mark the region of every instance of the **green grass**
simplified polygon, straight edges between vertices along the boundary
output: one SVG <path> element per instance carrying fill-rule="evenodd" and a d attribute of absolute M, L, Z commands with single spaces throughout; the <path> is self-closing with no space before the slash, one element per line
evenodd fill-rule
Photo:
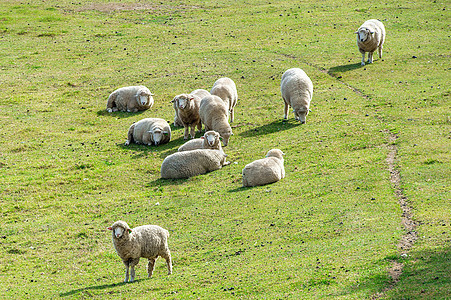
<path fill-rule="evenodd" d="M 386 299 L 446 299 L 451 288 L 450 267 L 450 80 L 448 10 L 446 1 L 420 1 L 403 4 L 391 0 L 369 6 L 358 1 L 339 2 L 259 1 L 174 1 L 122 2 L 20 1 L 7 0 L 0 3 L 0 217 L 0 293 L 3 298 L 126 299 L 132 298 L 207 299 L 241 298 L 246 299 L 368 299 L 382 291 Z M 174 129 L 171 143 L 157 147 L 123 146 L 129 125 L 145 117 L 160 117 L 172 122 L 173 112 L 170 101 L 175 95 L 199 88 L 210 89 L 215 80 L 224 75 L 235 80 L 239 96 L 231 141 L 225 149 L 232 164 L 220 170 L 185 180 L 160 180 L 160 163 L 183 143 L 183 129 Z M 168 229 L 175 273 L 167 277 L 163 260 L 158 262 L 152 279 L 147 279 L 144 260 L 137 266 L 137 282 L 123 285 L 123 266 L 113 247 L 107 227 L 120 218 L 131 225 L 156 224 Z M 281 74 L 290 67 L 301 67 L 314 82 L 314 95 L 306 126 L 283 118 L 283 104 L 279 90 Z M 390 135 L 396 135 L 396 168 L 400 170 L 402 190 L 412 208 L 419 238 L 405 258 L 396 247 L 404 232 L 401 222 L 401 210 L 392 185 L 386 160 Z M 241 188 L 241 170 L 247 163 L 263 157 L 271 147 L 285 151 L 286 178 L 270 186 Z M 370 17 L 383 20 L 387 33 L 383 59 L 362 68 L 353 32 Z M 119 86 L 145 84 L 155 95 L 155 104 L 150 110 L 137 114 L 105 112 L 107 96 Z M 388 290 L 392 282 L 387 272 L 394 260 L 405 264 L 401 280 Z"/>

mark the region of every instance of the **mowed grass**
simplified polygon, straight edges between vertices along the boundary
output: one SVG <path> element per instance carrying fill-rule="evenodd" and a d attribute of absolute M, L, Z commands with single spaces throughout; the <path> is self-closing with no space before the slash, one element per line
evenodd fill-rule
<path fill-rule="evenodd" d="M 0 5 L 0 123 L 1 129 L 0 188 L 0 292 L 3 298 L 202 299 L 280 299 L 368 299 L 382 292 L 387 299 L 447 299 L 450 288 L 450 138 L 449 13 L 446 1 L 421 1 L 403 4 L 392 0 L 370 6 L 361 2 L 238 1 L 168 1 L 79 3 L 64 1 L 3 1 Z M 172 122 L 174 114 L 170 101 L 175 95 L 199 88 L 210 89 L 216 78 L 231 77 L 237 85 L 239 98 L 233 128 L 234 134 L 225 150 L 232 164 L 218 171 L 184 180 L 160 180 L 160 167 L 163 159 L 183 144 L 183 129 L 173 128 L 171 143 L 157 147 L 123 146 L 129 125 L 145 117 L 160 117 Z M 144 260 L 137 266 L 137 282 L 123 285 L 124 268 L 112 245 L 108 226 L 120 218 L 133 227 L 153 223 L 169 229 L 174 272 L 167 277 L 164 261 L 158 261 L 153 277 L 147 280 Z M 281 73 L 292 66 L 304 69 L 314 83 L 314 97 L 306 125 L 296 123 L 291 112 L 288 121 L 283 120 L 283 102 L 279 91 Z M 265 187 L 241 188 L 241 170 L 247 163 L 263 157 L 271 147 L 285 151 L 286 179 Z M 391 182 L 386 160 L 391 136 L 396 136 L 396 168 L 401 172 L 401 188 L 412 208 L 419 238 L 405 258 L 397 246 L 405 231 L 401 223 L 402 212 Z M 143 113 L 105 113 L 107 95 L 120 86 L 144 84 L 155 94 L 155 106 Z M 370 17 L 383 20 L 387 33 L 383 59 L 362 67 L 353 32 Z M 388 271 L 394 260 L 405 264 L 402 277 L 393 287 Z"/>

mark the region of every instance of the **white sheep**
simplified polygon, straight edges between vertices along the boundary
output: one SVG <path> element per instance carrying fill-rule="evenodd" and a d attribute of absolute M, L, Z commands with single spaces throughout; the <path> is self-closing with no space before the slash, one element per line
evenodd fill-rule
<path fill-rule="evenodd" d="M 189 134 L 193 139 L 195 136 L 195 127 L 197 127 L 199 132 L 201 131 L 202 125 L 199 114 L 199 107 L 201 99 L 197 96 L 192 94 L 181 94 L 176 96 L 172 101 L 174 102 L 176 111 L 176 115 L 182 124 L 185 129 L 184 134 L 184 140 L 188 139 Z"/>
<path fill-rule="evenodd" d="M 187 178 L 220 169 L 227 164 L 226 159 L 226 155 L 223 151 L 206 149 L 197 149 L 188 151 L 177 152 L 166 157 L 163 162 L 161 168 L 161 178 L 169 179 L 170 178 L 174 179 Z"/>
<path fill-rule="evenodd" d="M 284 119 L 288 119 L 288 112 L 289 106 L 291 106 L 295 115 L 295 119 L 300 121 L 302 125 L 306 122 L 306 118 L 309 112 L 309 108 L 310 104 L 313 94 L 313 85 L 310 79 L 304 71 L 298 68 L 291 68 L 284 72 L 282 76 L 281 83 L 281 92 L 283 100 L 285 105 L 284 110 Z"/>
<path fill-rule="evenodd" d="M 227 107 L 230 114 L 230 122 L 232 123 L 234 120 L 234 107 L 236 106 L 238 98 L 237 89 L 235 84 L 233 80 L 229 78 L 225 77 L 226 78 L 221 78 L 216 81 L 213 86 L 210 92 L 213 95 L 219 96 L 226 104 Z"/>
<path fill-rule="evenodd" d="M 202 122 L 205 126 L 205 131 L 213 130 L 218 132 L 223 139 L 223 145 L 227 146 L 229 139 L 233 134 L 232 129 L 228 121 L 228 114 L 226 106 L 222 99 L 220 97 L 213 95 L 209 95 L 211 96 L 204 97 L 201 101 L 199 109 L 199 114 Z"/>
<path fill-rule="evenodd" d="M 129 268 L 130 270 L 130 282 L 133 282 L 135 278 L 135 271 L 134 267 L 138 264 L 141 257 L 148 259 L 147 269 L 149 279 L 152 275 L 156 260 L 160 256 L 166 260 L 168 271 L 168 275 L 172 274 L 172 263 L 170 251 L 168 245 L 169 232 L 165 229 L 156 225 L 147 225 L 141 226 L 131 229 L 125 221 L 117 221 L 112 226 L 107 228 L 112 231 L 112 238 L 114 247 L 117 253 L 124 263 L 126 270 L 124 283 L 129 281 Z"/>
<path fill-rule="evenodd" d="M 277 149 L 271 149 L 267 154 L 265 158 L 257 160 L 246 165 L 242 171 L 243 181 L 243 187 L 249 187 L 270 184 L 278 181 L 285 177 L 284 162 L 283 156 L 284 154 L 281 150 Z"/>
<path fill-rule="evenodd" d="M 222 151 L 222 149 L 220 141 L 220 136 L 218 132 L 214 131 L 207 131 L 201 138 L 193 139 L 187 142 L 178 148 L 178 152 L 193 150 L 198 149 L 205 149 L 218 150 Z"/>
<path fill-rule="evenodd" d="M 146 86 L 129 86 L 127 87 L 123 87 L 116 90 L 110 94 L 107 103 L 107 111 L 111 113 L 112 112 L 119 111 L 136 112 L 146 110 L 152 107 L 154 103 L 153 95 Z"/>
<path fill-rule="evenodd" d="M 156 145 L 164 144 L 169 142 L 171 138 L 171 130 L 169 125 L 164 119 L 156 118 L 145 118 L 131 125 L 128 131 L 128 138 L 124 145 L 128 145 L 133 142 L 138 144 L 151 145 Z"/>
<path fill-rule="evenodd" d="M 363 23 L 355 33 L 357 34 L 357 43 L 359 50 L 362 54 L 362 58 L 361 65 L 365 65 L 365 52 L 368 52 L 368 62 L 369 64 L 373 62 L 373 52 L 378 48 L 379 58 L 382 58 L 382 51 L 385 38 L 385 28 L 382 22 L 375 19 L 371 19 Z"/>
<path fill-rule="evenodd" d="M 182 121 L 179 119 L 177 109 L 177 101 L 172 100 L 171 102 L 173 103 L 173 108 L 175 112 L 174 121 L 174 126 L 177 127 L 184 127 Z M 196 89 L 189 94 L 192 95 L 197 96 L 201 99 L 207 96 L 211 94 L 206 90 L 204 89 Z"/>

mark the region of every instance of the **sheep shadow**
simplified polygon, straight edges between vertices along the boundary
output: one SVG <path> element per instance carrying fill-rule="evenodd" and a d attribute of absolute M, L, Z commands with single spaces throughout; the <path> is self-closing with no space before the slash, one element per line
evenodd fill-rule
<path fill-rule="evenodd" d="M 267 124 L 244 131 L 239 134 L 240 136 L 247 137 L 252 137 L 269 134 L 280 131 L 285 130 L 287 130 L 296 127 L 301 126 L 301 122 L 294 120 L 294 117 L 290 116 L 292 117 L 287 120 L 283 119 L 274 121 L 271 123 Z"/>
<path fill-rule="evenodd" d="M 108 116 L 122 119 L 127 118 L 133 117 L 137 115 L 143 114 L 146 111 L 139 111 L 135 113 L 129 112 L 122 112 L 120 111 L 108 113 L 106 109 L 102 109 L 102 110 L 97 111 L 97 115 L 100 116 Z"/>
<path fill-rule="evenodd" d="M 106 284 L 94 286 L 90 286 L 82 288 L 77 289 L 63 293 L 60 293 L 60 297 L 64 297 L 73 296 L 80 293 L 89 293 L 89 291 L 98 290 L 104 290 L 122 286 L 124 285 L 137 283 L 143 281 L 150 280 L 147 278 L 143 279 L 138 279 L 131 283 L 127 283 L 123 282 L 118 283 Z M 163 290 L 160 288 L 154 288 L 150 290 L 156 291 Z"/>
<path fill-rule="evenodd" d="M 342 73 L 350 71 L 361 68 L 362 66 L 360 62 L 352 64 L 337 66 L 333 67 L 328 70 L 327 73 L 332 76 L 335 77 L 340 78 L 339 73 Z"/>
<path fill-rule="evenodd" d="M 181 185 L 185 183 L 189 180 L 189 178 L 173 179 L 167 179 L 159 178 L 155 180 L 150 182 L 149 181 L 148 187 L 159 187 L 166 186 Z"/>

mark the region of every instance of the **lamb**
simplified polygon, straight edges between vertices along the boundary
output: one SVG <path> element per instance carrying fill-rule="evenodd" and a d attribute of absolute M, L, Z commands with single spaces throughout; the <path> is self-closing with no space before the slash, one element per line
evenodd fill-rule
<path fill-rule="evenodd" d="M 199 114 L 202 122 L 205 126 L 205 131 L 213 130 L 218 132 L 223 139 L 223 147 L 227 146 L 229 139 L 233 134 L 231 127 L 227 120 L 228 119 L 227 110 L 226 106 L 219 96 L 211 95 L 210 96 L 204 97 L 201 101 L 199 109 Z"/>
<path fill-rule="evenodd" d="M 219 96 L 226 104 L 227 107 L 230 114 L 230 123 L 233 123 L 234 119 L 234 108 L 236 105 L 238 98 L 236 86 L 233 80 L 229 78 L 219 78 L 214 84 L 210 92 L 213 95 Z"/>
<path fill-rule="evenodd" d="M 369 64 L 373 62 L 373 52 L 378 49 L 379 58 L 382 58 L 382 52 L 383 46 L 385 39 L 385 28 L 382 22 L 375 19 L 371 19 L 364 22 L 355 33 L 357 34 L 357 43 L 359 50 L 362 54 L 362 58 L 361 65 L 364 66 L 365 64 L 365 52 L 368 52 L 368 62 Z"/>
<path fill-rule="evenodd" d="M 146 110 L 152 107 L 154 103 L 153 95 L 146 86 L 129 86 L 120 88 L 111 93 L 108 99 L 107 104 L 107 110 L 110 114 L 112 112 L 119 111 L 136 112 Z"/>
<path fill-rule="evenodd" d="M 247 164 L 244 168 L 242 172 L 243 180 L 243 187 L 251 187 L 255 186 L 264 185 L 276 182 L 285 177 L 284 162 L 283 155 L 285 154 L 279 149 L 271 149 L 267 154 L 265 158 L 257 160 L 251 163 Z"/>
<path fill-rule="evenodd" d="M 161 168 L 161 178 L 167 179 L 171 178 L 174 179 L 187 178 L 220 169 L 227 164 L 226 159 L 226 155 L 223 151 L 206 149 L 197 149 L 189 151 L 177 152 L 166 157 L 163 162 Z"/>
<path fill-rule="evenodd" d="M 116 221 L 112 226 L 107 228 L 107 229 L 112 231 L 112 238 L 114 247 L 117 253 L 122 260 L 126 269 L 124 282 L 128 282 L 129 278 L 129 268 L 130 270 L 130 282 L 133 282 L 135 278 L 135 272 L 134 267 L 138 264 L 141 257 L 148 259 L 147 269 L 149 279 L 152 275 L 156 260 L 160 256 L 166 260 L 168 271 L 168 275 L 172 274 L 172 263 L 170 251 L 168 245 L 169 232 L 165 229 L 156 225 L 147 225 L 141 226 L 131 229 L 127 223 L 123 221 Z"/>
<path fill-rule="evenodd" d="M 198 149 L 205 149 L 218 150 L 222 151 L 222 148 L 220 142 L 220 136 L 218 132 L 214 131 L 207 131 L 201 138 L 193 139 L 187 142 L 178 148 L 178 152 L 193 150 Z"/>
<path fill-rule="evenodd" d="M 177 105 L 178 105 L 177 101 L 172 100 L 173 106 L 175 113 L 174 122 L 174 126 L 179 127 L 184 127 L 183 124 L 179 118 L 177 112 Z M 196 89 L 189 94 L 192 95 L 197 96 L 201 99 L 207 96 L 211 94 L 206 90 L 202 89 Z"/>
<path fill-rule="evenodd" d="M 169 125 L 164 119 L 156 118 L 145 118 L 131 125 L 128 131 L 128 138 L 125 144 L 126 146 L 133 142 L 137 144 L 152 145 L 158 146 L 169 142 L 171 137 L 171 130 Z"/>
<path fill-rule="evenodd" d="M 188 139 L 189 128 L 191 138 L 195 138 L 195 127 L 197 126 L 199 132 L 201 131 L 202 125 L 199 114 L 199 105 L 201 100 L 198 96 L 191 94 L 179 94 L 172 100 L 175 104 L 176 110 L 176 115 L 184 127 L 185 128 L 184 137 L 185 140 Z"/>
<path fill-rule="evenodd" d="M 310 104 L 313 94 L 313 86 L 312 82 L 305 72 L 298 68 L 291 68 L 284 72 L 282 76 L 281 83 L 281 91 L 282 97 L 285 103 L 284 112 L 284 119 L 288 119 L 288 110 L 289 106 L 291 106 L 295 115 L 295 119 L 300 121 L 302 125 L 306 123 L 306 118 L 309 112 L 309 108 Z"/>

